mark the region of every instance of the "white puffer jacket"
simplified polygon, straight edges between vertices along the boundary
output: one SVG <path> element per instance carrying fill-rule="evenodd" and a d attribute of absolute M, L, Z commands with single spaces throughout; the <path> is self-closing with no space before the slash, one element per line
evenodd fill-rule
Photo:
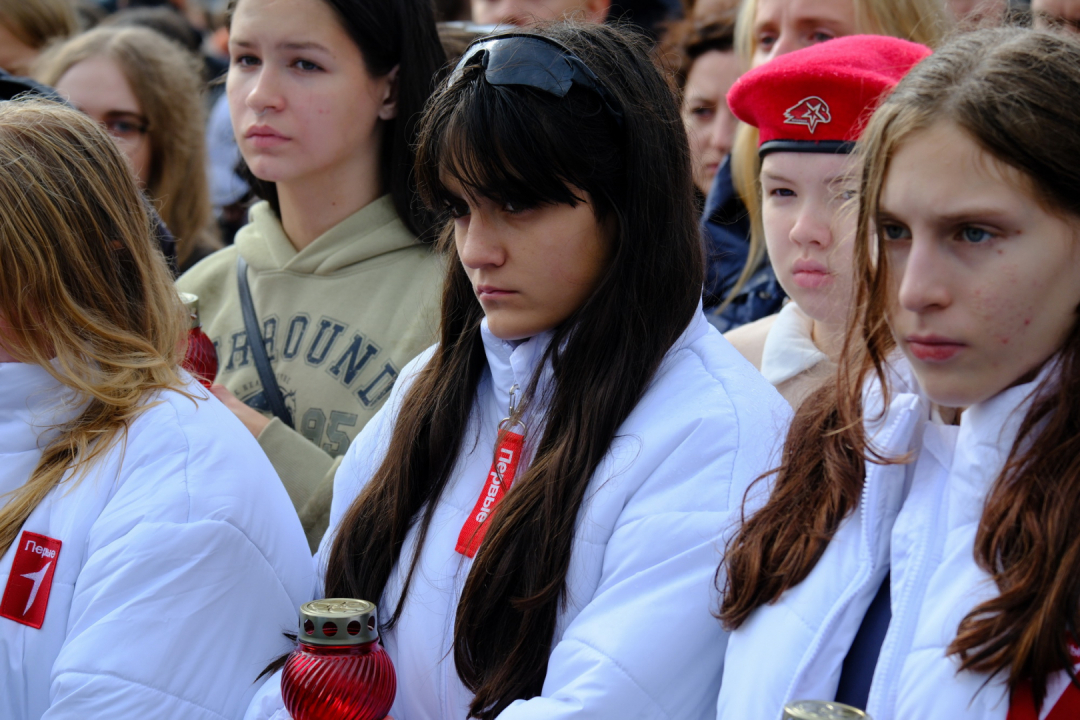
<path fill-rule="evenodd" d="M 578 520 L 568 576 L 568 608 L 560 615 L 541 696 L 512 703 L 499 720 L 701 719 L 712 716 L 723 664 L 725 636 L 713 614 L 719 600 L 712 584 L 726 532 L 737 518 L 745 489 L 769 466 L 791 415 L 786 403 L 716 330 L 710 327 L 699 311 L 626 421 L 590 483 Z M 455 607 L 472 561 L 454 551 L 458 534 L 480 495 L 490 468 L 497 424 L 507 414 L 511 386 L 527 387 L 549 339 L 539 336 L 516 346 L 493 337 L 484 325 L 483 337 L 489 368 L 482 379 L 462 458 L 434 516 L 400 621 L 383 639 L 398 672 L 398 694 L 390 714 L 397 720 L 465 720 L 471 696 L 456 673 L 451 649 Z M 430 351 L 410 365 L 388 403 L 351 447 L 337 475 L 330 530 L 319 554 L 324 558 L 342 515 L 381 462 L 408 380 L 430 357 Z M 248 718 L 285 717 L 278 687 L 269 682 L 249 710 Z M 399 563 L 379 606 L 389 613 L 399 597 L 405 563 Z M 401 558 L 411 557 L 416 534 L 408 536 Z M 528 428 L 542 424 L 526 417 Z M 539 429 L 526 438 L 538 440 Z"/>
<path fill-rule="evenodd" d="M 963 412 L 959 426 L 947 426 L 931 420 L 931 404 L 920 392 L 908 366 L 900 357 L 893 364 L 893 393 L 886 414 L 879 416 L 882 398 L 878 384 L 869 382 L 865 399 L 868 435 L 885 456 L 900 457 L 912 449 L 915 461 L 907 465 L 867 465 L 866 480 L 858 509 L 842 523 L 818 564 L 801 584 L 785 593 L 776 604 L 760 607 L 730 638 L 718 706 L 718 720 L 780 720 L 784 703 L 802 699 L 833 700 L 844 660 L 864 616 L 886 573 L 890 571 L 892 618 L 880 652 L 866 710 L 876 720 L 1005 720 L 1009 713 L 1009 698 L 1003 679 L 958 670 L 958 660 L 945 655 L 961 620 L 977 605 L 997 594 L 996 585 L 974 562 L 974 540 L 986 496 L 1001 471 L 1038 381 L 1012 388 Z M 1046 718 L 1065 690 L 1069 680 L 1063 671 L 1054 680 L 1041 717 Z"/>
<path fill-rule="evenodd" d="M 254 439 L 224 406 L 192 382 L 187 388 L 199 401 L 168 390 L 132 422 L 124 439 L 93 464 L 84 478 L 55 487 L 33 512 L 0 562 L 0 586 L 4 593 L 0 619 L 0 718 L 7 720 L 167 719 L 218 720 L 243 716 L 261 669 L 289 646 L 281 632 L 295 629 L 298 607 L 312 591 L 313 567 L 300 524 L 282 485 Z M 42 368 L 31 364 L 0 363 L 0 496 L 21 487 L 37 464 L 52 425 L 72 419 L 82 408 L 63 402 L 71 396 Z"/>

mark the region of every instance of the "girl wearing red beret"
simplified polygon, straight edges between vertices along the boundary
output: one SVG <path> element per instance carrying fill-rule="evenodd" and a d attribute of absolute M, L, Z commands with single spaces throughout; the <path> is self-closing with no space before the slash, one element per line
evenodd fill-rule
<path fill-rule="evenodd" d="M 800 405 L 767 501 L 747 519 L 726 554 L 722 621 L 731 631 L 718 710 L 720 718 L 776 719 L 785 703 L 809 697 L 863 706 L 877 720 L 923 719 L 1050 720 L 1080 717 L 1077 635 L 1080 617 L 1080 403 L 1080 144 L 1070 99 L 1080 96 L 1080 43 L 1050 34 L 1019 30 L 988 30 L 959 37 L 915 68 L 877 110 L 860 139 L 860 193 L 855 242 L 856 306 L 835 377 Z"/>
<path fill-rule="evenodd" d="M 757 136 L 753 128 L 743 125 L 737 132 L 729 160 L 719 167 L 708 195 L 704 216 L 710 262 L 705 301 L 710 322 L 724 332 L 778 311 L 785 294 L 773 276 L 765 253 L 764 234 L 760 223 L 761 201 L 758 185 L 760 163 L 757 152 Z M 852 34 L 877 34 L 900 38 L 935 47 L 950 26 L 942 0 L 745 0 L 741 3 L 736 28 L 735 48 L 745 68 L 755 68 L 791 52 Z"/>
<path fill-rule="evenodd" d="M 728 332 L 727 337 L 795 407 L 833 371 L 841 348 L 852 291 L 851 261 L 855 217 L 845 201 L 853 196 L 854 181 L 850 176 L 850 153 L 859 134 L 882 95 L 888 92 L 913 65 L 931 53 L 928 47 L 883 35 L 850 36 L 789 53 L 749 72 L 734 85 L 727 100 L 736 116 L 759 131 L 761 159 L 762 217 L 768 252 L 776 278 L 791 300 L 777 313 Z"/>

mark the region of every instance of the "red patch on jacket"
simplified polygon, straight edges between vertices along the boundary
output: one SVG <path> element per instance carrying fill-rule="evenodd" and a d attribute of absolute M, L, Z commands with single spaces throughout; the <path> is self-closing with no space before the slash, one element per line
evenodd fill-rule
<path fill-rule="evenodd" d="M 62 541 L 24 530 L 20 537 L 10 573 L 0 605 L 0 616 L 37 629 L 43 624 L 51 590 L 51 586 Z"/>
<path fill-rule="evenodd" d="M 1070 681 L 1058 698 L 1047 698 L 1045 702 L 1052 704 L 1047 713 L 1044 705 L 1045 720 L 1075 720 L 1080 717 L 1080 688 Z M 1039 720 L 1040 714 L 1036 709 L 1029 681 L 1023 681 L 1012 694 L 1007 720 Z M 1080 647 L 1070 641 L 1069 647 L 1070 655 L 1074 663 L 1074 672 L 1080 673 Z"/>

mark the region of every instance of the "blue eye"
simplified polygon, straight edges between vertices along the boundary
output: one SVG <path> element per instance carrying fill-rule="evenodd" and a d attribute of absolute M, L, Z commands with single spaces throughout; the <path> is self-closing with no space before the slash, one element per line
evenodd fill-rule
<path fill-rule="evenodd" d="M 770 191 L 770 195 L 781 197 L 795 197 L 796 193 L 792 190 L 788 188 L 777 188 Z"/>
<path fill-rule="evenodd" d="M 896 241 L 910 239 L 910 231 L 904 226 L 892 223 L 885 223 L 880 225 L 882 234 L 885 239 L 891 241 Z"/>
<path fill-rule="evenodd" d="M 974 244 L 978 244 L 983 243 L 992 238 L 992 234 L 984 229 L 976 227 L 965 227 L 961 232 L 962 239 L 966 242 Z"/>
<path fill-rule="evenodd" d="M 293 63 L 297 68 L 303 71 L 312 71 L 321 70 L 321 67 L 315 63 L 304 59 L 298 59 Z"/>

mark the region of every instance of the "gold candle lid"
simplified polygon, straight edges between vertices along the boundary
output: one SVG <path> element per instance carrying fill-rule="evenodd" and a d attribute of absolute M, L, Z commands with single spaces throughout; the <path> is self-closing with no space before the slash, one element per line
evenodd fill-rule
<path fill-rule="evenodd" d="M 338 646 L 364 644 L 378 639 L 377 608 L 373 603 L 365 600 L 342 598 L 327 598 L 306 603 L 300 607 L 299 639 L 307 644 Z"/>
<path fill-rule="evenodd" d="M 190 320 L 190 328 L 195 328 L 200 326 L 199 315 L 199 299 L 197 295 L 190 293 L 180 292 L 179 296 L 182 303 L 189 314 Z"/>
<path fill-rule="evenodd" d="M 802 700 L 784 705 L 783 720 L 872 720 L 868 714 L 863 711 L 851 706 L 832 701 Z"/>

